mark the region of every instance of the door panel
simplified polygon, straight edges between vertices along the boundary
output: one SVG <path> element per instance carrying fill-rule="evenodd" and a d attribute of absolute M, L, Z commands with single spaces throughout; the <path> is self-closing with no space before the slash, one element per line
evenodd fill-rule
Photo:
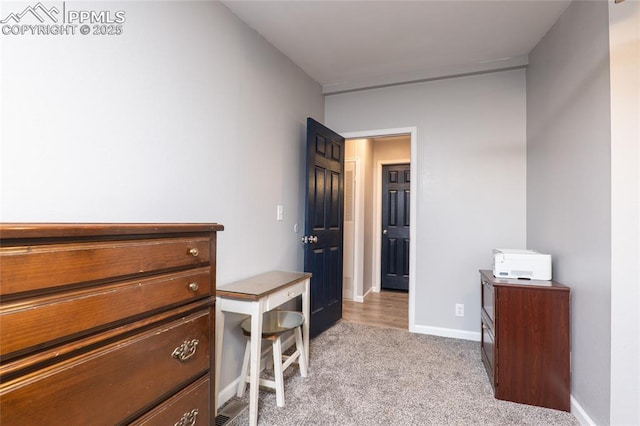
<path fill-rule="evenodd" d="M 331 172 L 331 210 L 330 208 L 331 215 L 329 225 L 332 230 L 342 229 L 342 225 L 343 219 L 342 215 L 343 211 L 342 180 L 342 174 Z"/>
<path fill-rule="evenodd" d="M 410 182 L 410 164 L 393 165 L 383 166 L 382 173 L 382 242 L 381 265 L 381 289 L 401 290 L 408 291 L 409 267 Z"/>
<path fill-rule="evenodd" d="M 326 251 L 321 249 L 311 251 L 312 262 L 309 268 L 305 264 L 305 271 L 313 273 L 312 280 L 321 283 L 325 281 L 325 277 Z M 320 312 L 323 308 L 323 287 L 319 285 L 312 285 L 310 288 L 311 293 L 310 304 L 311 305 L 310 309 L 313 319 L 313 314 Z"/>
<path fill-rule="evenodd" d="M 311 305 L 310 336 L 314 337 L 331 326 L 342 317 L 343 234 L 343 210 L 344 138 L 310 118 L 307 121 L 307 185 L 304 256 L 305 260 L 305 272 L 312 272 L 311 285 Z"/>
<path fill-rule="evenodd" d="M 404 194 L 404 225 L 405 227 L 409 227 L 410 223 L 410 191 L 405 189 Z"/>
<path fill-rule="evenodd" d="M 324 189 L 326 185 L 325 182 L 325 170 L 319 167 L 315 167 L 314 172 L 314 181 L 313 195 L 314 201 L 312 206 L 308 206 L 314 213 L 313 215 L 314 219 L 312 227 L 314 231 L 323 229 L 325 222 L 325 198 Z"/>

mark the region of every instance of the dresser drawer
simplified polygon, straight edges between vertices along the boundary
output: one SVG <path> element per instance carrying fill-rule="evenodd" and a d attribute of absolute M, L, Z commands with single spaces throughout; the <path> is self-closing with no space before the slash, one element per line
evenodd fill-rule
<path fill-rule="evenodd" d="M 3 273 L 0 276 L 0 295 L 4 295 L 108 279 L 112 280 L 116 277 L 189 267 L 204 266 L 210 264 L 210 237 L 205 237 L 166 238 L 135 240 L 127 240 L 15 246 L 1 247 Z"/>
<path fill-rule="evenodd" d="M 120 321 L 171 306 L 182 304 L 211 295 L 211 287 L 210 266 L 138 280 L 133 280 L 87 289 L 66 292 L 62 294 L 29 299 L 4 304 L 0 306 L 0 330 L 4 331 L 0 336 L 0 349 L 5 360 L 30 348 L 45 346 L 63 341 L 67 338 L 82 336 Z"/>
<path fill-rule="evenodd" d="M 162 404 L 131 424 L 136 426 L 143 425 L 180 425 L 184 426 L 201 425 L 210 425 L 210 392 L 211 384 L 208 374 L 194 383 Z"/>
<path fill-rule="evenodd" d="M 112 425 L 138 416 L 167 396 L 209 370 L 210 362 L 210 325 L 213 321 L 211 308 L 128 337 L 95 350 L 50 366 L 0 385 L 0 422 L 3 426 L 32 424 L 63 425 L 77 424 Z"/>

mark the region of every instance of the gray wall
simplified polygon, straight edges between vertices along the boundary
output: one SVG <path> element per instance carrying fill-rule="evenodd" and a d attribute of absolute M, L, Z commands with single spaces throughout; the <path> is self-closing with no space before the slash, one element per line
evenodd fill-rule
<path fill-rule="evenodd" d="M 417 126 L 417 152 L 413 153 L 417 175 L 417 193 L 413 197 L 417 205 L 416 229 L 417 233 L 415 291 L 415 331 L 479 338 L 480 299 L 478 269 L 491 267 L 491 250 L 496 247 L 520 248 L 525 246 L 526 151 L 525 70 L 502 72 L 327 96 L 325 113 L 327 125 L 338 132 L 356 132 Z M 455 317 L 455 303 L 465 303 L 465 318 Z"/>
<path fill-rule="evenodd" d="M 89 10 L 125 10 L 127 19 L 121 36 L 2 36 L 2 101 L 1 217 L 2 221 L 121 222 L 219 222 L 226 226 L 218 241 L 218 284 L 271 269 L 301 269 L 302 261 L 298 235 L 293 232 L 293 223 L 303 224 L 303 143 L 307 115 L 324 120 L 322 88 L 287 58 L 217 2 L 140 2 L 73 3 L 74 8 Z M 244 341 L 237 331 L 239 318 L 229 320 L 222 373 L 222 388 L 238 376 Z M 3 10 L 23 10 L 26 3 L 3 3 Z M 276 204 L 284 204 L 284 221 L 276 222 Z"/>
<path fill-rule="evenodd" d="M 554 26 L 531 53 L 527 76 L 527 247 L 553 254 L 553 279 L 572 287 L 572 395 L 598 425 L 609 423 L 611 311 L 611 160 L 608 22 L 607 2 L 577 2 L 572 3 Z"/>

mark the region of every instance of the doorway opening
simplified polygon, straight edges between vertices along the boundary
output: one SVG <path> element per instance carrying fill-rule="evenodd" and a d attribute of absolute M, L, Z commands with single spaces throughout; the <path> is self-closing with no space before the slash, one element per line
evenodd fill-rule
<path fill-rule="evenodd" d="M 381 283 L 382 253 L 383 239 L 382 215 L 383 168 L 390 165 L 403 164 L 411 165 L 406 178 L 410 187 L 407 192 L 415 194 L 416 154 L 416 145 L 417 137 L 415 128 L 399 128 L 347 133 L 341 134 L 346 138 L 345 151 L 345 197 L 343 297 L 346 303 L 357 302 L 365 302 L 365 298 L 371 294 L 377 302 L 386 294 Z M 409 224 L 408 253 L 409 265 L 408 294 L 404 293 L 400 298 L 404 297 L 404 315 L 408 323 L 408 330 L 413 332 L 414 324 L 415 257 L 415 237 L 416 233 L 415 218 L 415 202 L 411 201 L 406 213 Z M 358 312 L 368 309 L 366 303 L 361 306 L 351 305 Z M 398 299 L 397 295 L 391 298 Z"/>

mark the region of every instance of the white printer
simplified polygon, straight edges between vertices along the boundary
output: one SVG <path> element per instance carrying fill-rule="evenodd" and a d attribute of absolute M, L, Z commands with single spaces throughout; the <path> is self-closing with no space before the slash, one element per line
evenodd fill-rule
<path fill-rule="evenodd" d="M 513 278 L 540 280 L 552 280 L 552 268 L 551 255 L 539 253 L 532 250 L 510 249 L 493 249 L 493 273 L 494 277 Z"/>

